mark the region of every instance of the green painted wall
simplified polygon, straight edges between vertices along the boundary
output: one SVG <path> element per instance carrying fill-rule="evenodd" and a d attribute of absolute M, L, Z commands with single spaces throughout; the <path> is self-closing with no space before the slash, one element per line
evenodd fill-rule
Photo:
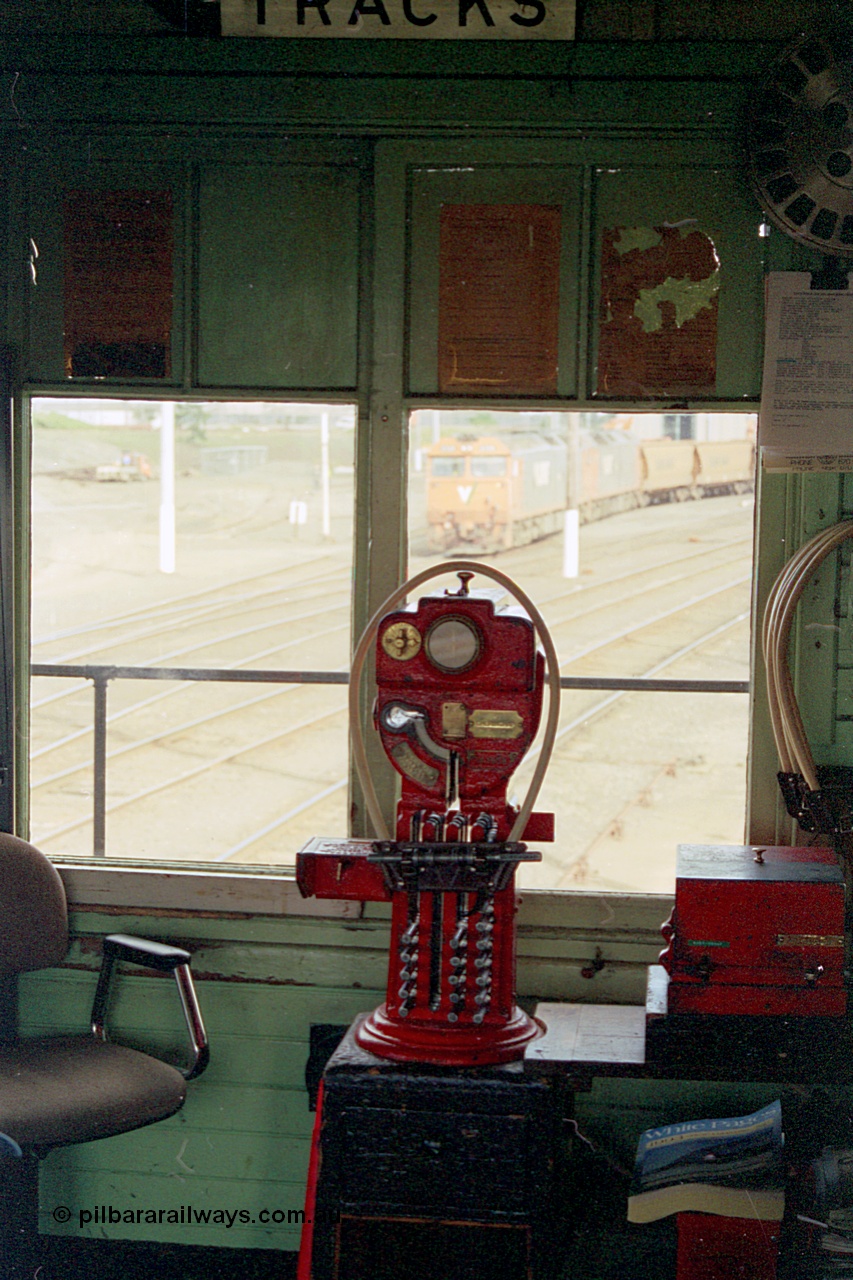
<path fill-rule="evenodd" d="M 75 912 L 72 919 L 73 945 L 65 968 L 31 975 L 21 983 L 22 1028 L 29 1033 L 86 1030 L 103 933 L 121 931 L 180 942 L 193 952 L 193 969 L 211 1045 L 211 1063 L 204 1076 L 189 1085 L 187 1104 L 176 1117 L 142 1131 L 50 1154 L 41 1174 L 42 1231 L 229 1246 L 294 1249 L 299 1245 L 295 1213 L 301 1210 L 312 1121 L 303 1080 L 311 1023 L 345 1024 L 383 999 L 387 958 L 387 908 L 369 905 L 362 920 L 348 921 L 309 916 L 214 919 L 198 916 Z M 521 1002 L 530 1009 L 541 999 L 584 998 L 639 1003 L 643 999 L 646 966 L 660 950 L 659 925 L 670 909 L 667 901 L 614 899 L 608 926 L 601 928 L 601 905 L 580 895 L 535 895 L 524 901 L 520 922 L 518 978 Z M 108 1023 L 114 1039 L 181 1058 L 184 1041 L 182 1017 L 172 980 L 125 970 L 117 983 Z M 286 1211 L 282 1225 L 245 1222 L 195 1227 L 169 1222 L 166 1215 L 184 1205 L 199 1210 L 243 1210 L 255 1220 L 263 1209 Z M 79 1212 L 97 1206 L 163 1212 L 163 1221 L 80 1226 Z M 600 946 L 608 962 L 592 980 L 581 976 Z M 57 1224 L 52 1211 L 64 1205 L 73 1213 L 67 1225 Z"/>
<path fill-rule="evenodd" d="M 720 243 L 725 287 L 720 312 L 718 404 L 753 404 L 760 384 L 761 277 L 766 267 L 808 262 L 777 234 L 758 242 L 758 214 L 742 170 L 742 125 L 751 86 L 776 48 L 757 44 L 592 44 L 543 48 L 291 45 L 282 42 L 37 36 L 9 33 L 0 45 L 0 133 L 4 150 L 0 219 L 8 196 L 3 323 L 20 371 L 16 438 L 20 601 L 26 584 L 26 392 L 69 389 L 62 372 L 62 240 L 59 218 L 62 189 L 167 183 L 176 207 L 172 375 L 161 383 L 123 383 L 136 394 L 278 391 L 356 399 L 359 408 L 354 632 L 399 579 L 404 550 L 406 409 L 435 385 L 430 359 L 418 343 L 435 329 L 435 213 L 443 198 L 508 199 L 558 189 L 569 219 L 564 260 L 575 267 L 563 290 L 561 332 L 566 372 L 563 407 L 592 405 L 598 247 L 601 227 L 694 215 Z M 301 1204 L 310 1125 L 302 1079 L 310 1022 L 344 1022 L 379 1000 L 387 929 L 380 910 L 355 923 L 310 917 L 209 919 L 202 915 L 76 914 L 70 968 L 34 976 L 22 985 L 27 1029 L 85 1027 L 100 935 L 116 927 L 190 945 L 213 1045 L 213 1061 L 179 1116 L 150 1130 L 50 1156 L 42 1179 L 44 1230 L 59 1230 L 51 1211 L 62 1203 L 75 1213 L 98 1204 L 167 1212 L 184 1203 L 199 1209 L 297 1210 Z M 645 968 L 657 953 L 666 903 L 532 895 L 521 916 L 519 987 L 526 1004 L 540 998 L 642 1002 Z M 757 600 L 763 600 L 783 551 L 847 502 L 845 485 L 775 479 L 762 485 Z M 739 1095 L 651 1088 L 641 1095 L 603 1084 L 581 1106 L 589 1123 L 628 1149 L 633 1132 L 688 1105 L 745 1109 Z M 167 981 L 128 977 L 114 1008 L 114 1023 L 136 1041 L 179 1042 L 179 1014 Z M 253 1223 L 192 1229 L 160 1221 L 86 1228 L 91 1234 L 200 1243 L 296 1248 L 297 1228 Z M 752 830 L 758 839 L 779 820 L 760 689 L 754 709 Z M 26 617 L 18 608 L 18 677 L 26 668 Z M 821 682 L 811 698 L 824 727 L 831 693 Z M 593 980 L 580 976 L 600 946 L 607 964 Z M 39 248 L 37 284 L 29 271 L 29 237 Z M 75 382 L 74 391 L 103 390 L 112 384 Z M 278 327 L 281 345 L 264 342 L 269 323 Z M 306 197 L 320 214 L 313 225 L 305 215 Z M 357 794 L 353 826 L 362 826 Z"/>

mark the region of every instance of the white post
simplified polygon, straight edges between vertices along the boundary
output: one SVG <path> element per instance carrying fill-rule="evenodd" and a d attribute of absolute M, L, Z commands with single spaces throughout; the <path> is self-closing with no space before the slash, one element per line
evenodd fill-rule
<path fill-rule="evenodd" d="M 563 577 L 569 579 L 579 577 L 579 514 L 577 509 L 566 509 L 564 517 Z"/>
<path fill-rule="evenodd" d="M 173 401 L 161 405 L 160 476 L 159 544 L 159 568 L 162 573 L 174 573 L 176 559 L 175 542 L 175 442 L 174 438 L 175 408 Z"/>
<path fill-rule="evenodd" d="M 564 516 L 563 577 L 567 579 L 577 578 L 579 574 L 579 512 L 578 508 L 580 493 L 580 456 L 578 422 L 578 416 L 572 413 L 565 416 L 566 425 L 567 481 L 566 508 Z"/>
<path fill-rule="evenodd" d="M 329 447 L 329 414 L 325 411 L 321 416 L 321 476 L 322 498 L 322 529 L 323 537 L 327 539 L 331 537 L 330 504 L 330 470 Z"/>

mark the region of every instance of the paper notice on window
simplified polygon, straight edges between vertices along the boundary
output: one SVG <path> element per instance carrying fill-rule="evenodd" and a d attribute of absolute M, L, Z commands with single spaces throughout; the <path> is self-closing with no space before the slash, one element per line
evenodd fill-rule
<path fill-rule="evenodd" d="M 853 291 L 813 289 L 810 272 L 798 273 L 771 273 L 768 278 L 764 367 L 759 422 L 759 440 L 765 469 L 781 471 L 853 471 Z"/>

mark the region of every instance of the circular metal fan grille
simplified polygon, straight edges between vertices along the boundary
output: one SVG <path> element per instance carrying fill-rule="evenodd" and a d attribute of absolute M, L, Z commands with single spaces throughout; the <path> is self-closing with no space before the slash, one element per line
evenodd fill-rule
<path fill-rule="evenodd" d="M 853 41 L 849 36 L 833 38 L 803 38 L 787 50 L 753 103 L 749 130 L 751 174 L 756 191 L 771 220 L 789 235 L 829 255 L 853 257 Z"/>

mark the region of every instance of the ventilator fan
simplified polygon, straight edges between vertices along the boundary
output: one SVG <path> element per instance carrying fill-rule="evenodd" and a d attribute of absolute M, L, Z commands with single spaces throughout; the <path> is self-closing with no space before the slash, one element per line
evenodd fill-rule
<path fill-rule="evenodd" d="M 769 218 L 788 235 L 828 256 L 853 258 L 853 37 L 846 35 L 803 37 L 786 50 L 752 104 L 749 132 L 749 154 L 752 182 Z"/>

